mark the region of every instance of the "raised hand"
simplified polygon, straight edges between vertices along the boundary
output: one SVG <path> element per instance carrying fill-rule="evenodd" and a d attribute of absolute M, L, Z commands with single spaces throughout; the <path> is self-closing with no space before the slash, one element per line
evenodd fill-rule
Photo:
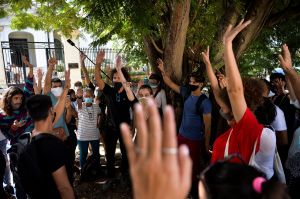
<path fill-rule="evenodd" d="M 69 69 L 65 71 L 65 89 L 69 90 L 71 86 L 70 71 L 70 69 Z"/>
<path fill-rule="evenodd" d="M 165 73 L 164 65 L 163 61 L 159 58 L 158 60 L 157 58 L 157 62 L 158 66 L 157 65 L 158 69 L 162 72 L 160 73 Z"/>
<path fill-rule="evenodd" d="M 280 64 L 283 69 L 284 70 L 288 70 L 293 69 L 292 65 L 292 61 L 290 52 L 287 45 L 285 43 L 282 47 L 282 53 L 283 54 L 279 55 L 279 58 Z"/>
<path fill-rule="evenodd" d="M 53 57 L 48 60 L 48 65 L 53 67 L 57 64 L 57 60 Z"/>
<path fill-rule="evenodd" d="M 43 73 L 41 68 L 38 68 L 37 70 L 37 74 L 38 80 L 42 80 L 44 73 Z"/>
<path fill-rule="evenodd" d="M 231 43 L 237 35 L 238 34 L 246 27 L 251 23 L 251 20 L 249 20 L 245 22 L 244 23 L 244 19 L 242 19 L 238 25 L 233 28 L 233 25 L 229 25 L 227 28 L 226 32 L 224 33 L 223 40 L 223 44 L 227 43 Z"/>
<path fill-rule="evenodd" d="M 105 56 L 105 51 L 104 50 L 100 50 L 97 54 L 96 60 L 96 64 L 102 64 L 104 60 Z"/>
<path fill-rule="evenodd" d="M 122 59 L 120 55 L 118 55 L 116 59 L 116 70 L 121 70 L 122 66 Z"/>
<path fill-rule="evenodd" d="M 21 57 L 22 61 L 25 65 L 29 67 L 34 67 L 28 62 L 30 61 L 28 61 L 26 56 L 22 55 Z"/>
<path fill-rule="evenodd" d="M 209 56 L 209 47 L 208 45 L 206 51 L 202 52 L 201 55 L 202 53 L 202 58 L 205 64 L 207 65 L 211 65 L 211 64 Z"/>
<path fill-rule="evenodd" d="M 220 74 L 217 75 L 218 81 L 221 88 L 222 89 L 227 87 L 227 83 L 226 78 L 224 75 L 220 73 Z"/>
<path fill-rule="evenodd" d="M 83 53 L 80 53 L 80 59 L 81 63 L 85 63 L 84 62 L 87 56 Z"/>
<path fill-rule="evenodd" d="M 190 189 L 191 181 L 191 172 L 192 164 L 187 146 L 180 146 L 178 151 L 177 145 L 176 132 L 176 128 L 173 109 L 169 106 L 167 106 L 164 113 L 164 117 L 163 128 L 162 126 L 157 108 L 153 99 L 149 99 L 148 103 L 144 110 L 149 113 L 148 121 L 145 120 L 144 113 L 141 104 L 136 104 L 134 112 L 135 112 L 136 124 L 138 136 L 137 137 L 137 145 L 135 146 L 132 140 L 130 130 L 128 125 L 123 123 L 121 126 L 121 130 L 125 146 L 127 151 L 133 185 L 134 198 L 154 199 L 158 199 L 162 198 L 167 199 L 174 199 L 172 198 L 182 199 L 186 198 Z"/>

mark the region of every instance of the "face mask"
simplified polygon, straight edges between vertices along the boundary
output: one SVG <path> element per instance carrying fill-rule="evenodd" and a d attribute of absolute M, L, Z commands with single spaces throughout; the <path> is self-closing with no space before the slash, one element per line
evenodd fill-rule
<path fill-rule="evenodd" d="M 52 94 L 56 97 L 60 97 L 63 91 L 63 88 L 61 87 L 57 87 L 55 88 L 51 88 L 51 90 Z"/>
<path fill-rule="evenodd" d="M 189 89 L 192 91 L 194 91 L 198 89 L 200 87 L 197 85 L 193 85 L 189 84 Z"/>
<path fill-rule="evenodd" d="M 114 81 L 113 86 L 116 91 L 119 91 L 122 86 L 122 83 L 120 82 L 115 82 Z"/>
<path fill-rule="evenodd" d="M 140 96 L 139 101 L 143 106 L 147 105 L 147 102 L 148 98 L 146 97 L 141 97 Z"/>
<path fill-rule="evenodd" d="M 156 89 L 158 86 L 158 84 L 149 83 L 149 84 L 152 89 Z"/>
<path fill-rule="evenodd" d="M 85 103 L 93 103 L 93 98 L 84 98 Z"/>
<path fill-rule="evenodd" d="M 219 113 L 225 120 L 230 121 L 233 119 L 233 115 L 232 117 L 231 113 L 224 113 L 220 108 Z"/>
<path fill-rule="evenodd" d="M 76 101 L 76 98 L 71 98 L 71 101 L 74 102 Z"/>

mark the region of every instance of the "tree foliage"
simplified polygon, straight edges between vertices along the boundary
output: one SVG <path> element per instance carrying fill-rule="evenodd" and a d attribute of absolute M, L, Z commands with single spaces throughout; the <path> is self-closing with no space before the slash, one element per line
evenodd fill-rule
<path fill-rule="evenodd" d="M 28 0 L 1 0 L 0 17 L 8 13 L 13 16 L 12 27 L 18 29 L 29 27 L 40 30 L 54 30 L 68 36 L 75 30 L 81 27 L 93 35 L 94 39 L 93 46 L 99 46 L 114 38 L 122 39 L 125 43 L 122 49 L 128 59 L 129 63 L 133 65 L 139 65 L 148 59 L 150 62 L 149 47 L 155 50 L 154 57 L 164 57 L 167 39 L 170 33 L 171 16 L 174 9 L 174 2 L 179 0 L 92 0 L 38 0 L 34 1 Z M 266 17 L 257 28 L 257 34 L 250 35 L 251 39 L 247 49 L 240 60 L 240 69 L 243 74 L 263 75 L 278 65 L 277 58 L 282 43 L 287 43 L 291 50 L 295 63 L 299 65 L 300 29 L 299 14 L 300 2 L 296 0 L 269 0 L 270 4 Z M 234 23 L 241 18 L 252 16 L 255 11 L 252 6 L 259 6 L 260 1 L 250 0 L 190 0 L 189 24 L 186 39 L 184 55 L 192 64 L 187 67 L 192 67 L 201 60 L 200 54 L 208 45 L 212 46 L 212 57 L 219 57 L 216 62 L 220 59 L 222 51 L 221 44 L 222 33 L 229 23 Z M 240 35 L 238 43 L 243 46 L 244 35 Z M 28 12 L 31 8 L 35 12 Z"/>

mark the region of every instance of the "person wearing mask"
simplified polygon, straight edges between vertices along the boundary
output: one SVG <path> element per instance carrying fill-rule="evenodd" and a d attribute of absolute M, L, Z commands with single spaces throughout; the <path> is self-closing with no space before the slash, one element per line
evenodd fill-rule
<path fill-rule="evenodd" d="M 99 159 L 100 162 L 99 144 L 100 138 L 100 133 L 98 127 L 100 112 L 101 112 L 99 107 L 95 102 L 94 104 L 93 96 L 93 92 L 90 88 L 86 88 L 84 92 L 84 103 L 83 103 L 79 101 L 77 107 L 76 107 L 78 114 L 78 125 L 77 136 L 80 153 L 80 163 L 81 169 L 83 168 L 86 163 L 86 159 L 88 154 L 88 147 L 90 143 L 92 147 L 92 152 L 94 157 Z"/>
<path fill-rule="evenodd" d="M 53 106 L 55 105 L 62 94 L 63 92 L 62 83 L 61 79 L 55 78 L 52 79 L 52 74 L 56 64 L 57 64 L 57 60 L 54 58 L 50 58 L 48 62 L 48 68 L 45 79 L 44 90 L 44 94 L 50 96 Z M 67 123 L 69 123 L 72 117 L 74 110 L 71 105 L 70 99 L 66 99 L 66 107 L 64 112 L 57 122 L 54 126 L 54 130 L 58 133 L 62 140 L 66 140 L 69 136 L 69 132 L 67 127 Z"/>
<path fill-rule="evenodd" d="M 165 91 L 162 87 L 161 78 L 160 76 L 154 73 L 152 73 L 149 77 L 149 85 L 152 89 L 154 94 L 153 95 L 154 98 L 160 113 L 162 115 L 163 110 L 167 104 L 166 95 Z"/>
<path fill-rule="evenodd" d="M 127 156 L 122 139 L 120 139 L 120 129 L 119 125 L 124 122 L 131 125 L 130 109 L 137 100 L 130 87 L 129 83 L 130 77 L 128 73 L 125 68 L 122 68 L 121 58 L 119 55 L 116 60 L 116 67 L 111 73 L 111 78 L 113 81 L 113 87 L 112 87 L 105 83 L 101 77 L 100 72 L 100 67 L 104 60 L 105 55 L 105 51 L 99 51 L 97 55 L 96 61 L 95 72 L 95 79 L 99 88 L 104 95 L 107 102 L 107 115 L 105 123 L 104 137 L 105 141 L 107 165 L 107 173 L 109 178 L 113 178 L 115 175 L 115 154 L 116 146 L 118 139 L 120 142 L 120 147 L 122 155 L 121 170 L 122 175 L 126 176 L 128 172 L 128 163 Z"/>
<path fill-rule="evenodd" d="M 227 121 L 231 127 L 231 128 L 217 138 L 214 144 L 212 158 L 212 163 L 216 162 L 225 158 L 233 154 L 240 154 L 240 158 L 235 157 L 230 160 L 230 162 L 251 164 L 266 174 L 267 180 L 274 176 L 274 168 L 273 170 L 276 142 L 276 138 L 273 130 L 266 128 L 260 124 L 253 113 L 257 108 L 263 105 L 264 101 L 262 88 L 263 84 L 259 79 L 247 78 L 242 79 L 238 70 L 232 47 L 232 42 L 236 35 L 251 23 L 250 21 L 243 23 L 243 19 L 234 29 L 230 24 L 224 35 L 224 58 L 226 77 L 226 89 L 221 90 L 217 85 L 217 79 L 212 70 L 209 60 L 209 50 L 202 53 L 204 59 L 208 70 L 209 79 L 211 80 L 212 87 L 216 100 L 221 108 L 220 113 Z M 273 106 L 274 110 L 273 119 L 275 116 L 275 106 Z"/>
<path fill-rule="evenodd" d="M 188 87 L 178 85 L 173 82 L 167 74 L 164 69 L 163 61 L 160 58 L 158 61 L 158 67 L 162 74 L 164 82 L 174 91 L 182 96 L 184 100 L 183 115 L 179 131 L 178 138 L 178 144 L 186 144 L 189 148 L 190 153 L 193 161 L 193 178 L 192 195 L 198 195 L 197 182 L 198 182 L 197 177 L 201 170 L 205 168 L 209 160 L 208 156 L 210 148 L 209 141 L 210 143 L 211 123 L 211 112 L 212 108 L 210 100 L 205 96 L 207 95 L 201 93 L 201 90 L 204 85 L 205 79 L 204 77 L 194 72 L 189 75 L 189 83 Z"/>

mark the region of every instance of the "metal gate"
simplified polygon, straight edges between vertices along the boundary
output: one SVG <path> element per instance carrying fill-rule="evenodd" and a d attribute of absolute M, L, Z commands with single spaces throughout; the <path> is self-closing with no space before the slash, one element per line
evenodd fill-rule
<path fill-rule="evenodd" d="M 21 56 L 24 55 L 28 58 L 31 64 L 34 59 L 35 61 L 34 67 L 39 66 L 39 60 L 43 59 L 43 63 L 47 65 L 47 61 L 51 56 L 55 56 L 61 66 L 64 66 L 64 52 L 62 44 L 57 42 L 29 42 L 25 39 L 10 39 L 10 41 L 1 42 L 2 51 L 4 67 L 5 71 L 6 83 L 9 86 L 15 85 L 18 86 L 25 84 L 25 80 L 29 69 L 22 63 Z M 42 55 L 42 57 L 36 56 L 37 55 Z"/>

